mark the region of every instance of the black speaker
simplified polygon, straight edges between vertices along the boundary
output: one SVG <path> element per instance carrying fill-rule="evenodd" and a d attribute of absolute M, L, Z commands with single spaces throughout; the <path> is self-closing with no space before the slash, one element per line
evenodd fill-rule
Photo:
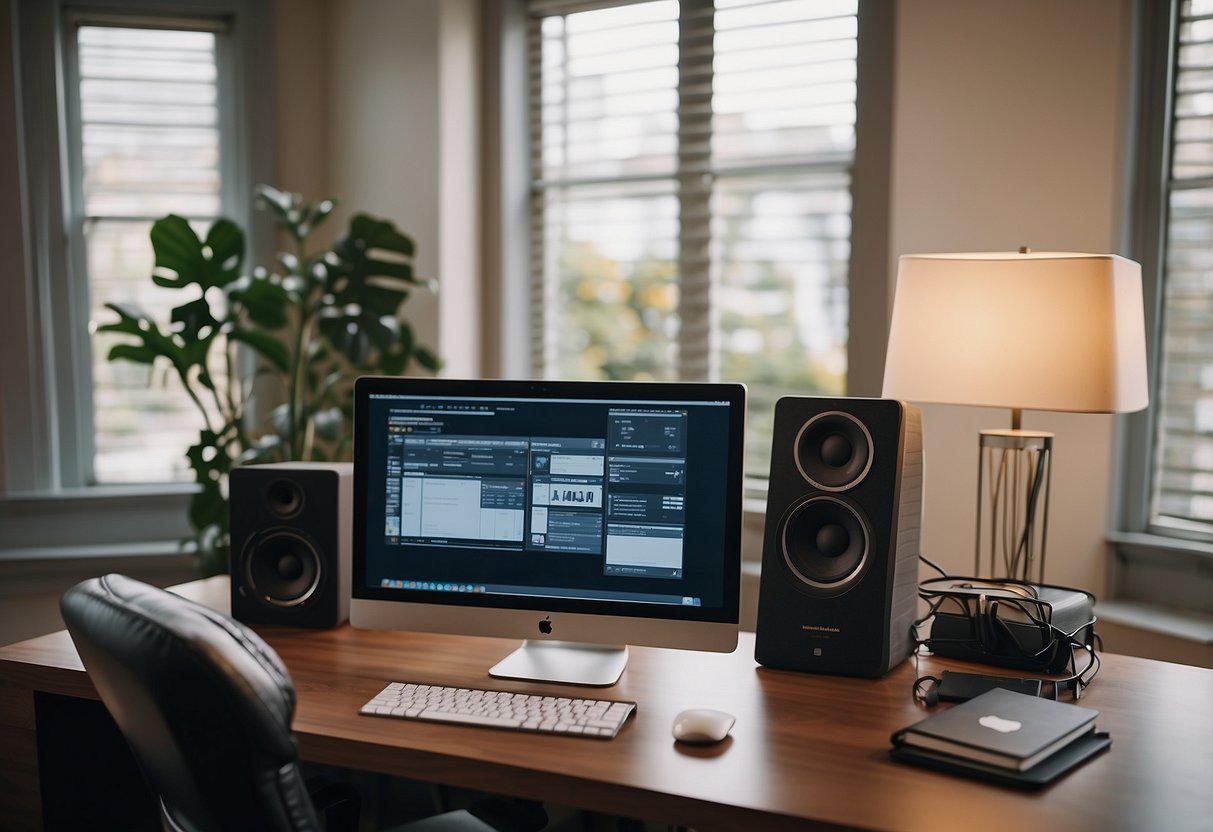
<path fill-rule="evenodd" d="M 245 623 L 320 628 L 334 627 L 348 619 L 351 575 L 353 472 L 350 463 L 281 463 L 237 467 L 229 475 L 231 549 L 231 606 L 233 618 Z"/>
<path fill-rule="evenodd" d="M 914 645 L 910 630 L 916 609 L 922 486 L 922 442 L 920 410 L 903 402 L 885 399 L 783 397 L 776 404 L 754 657 L 759 663 L 774 668 L 870 677 L 879 677 L 906 658 Z"/>

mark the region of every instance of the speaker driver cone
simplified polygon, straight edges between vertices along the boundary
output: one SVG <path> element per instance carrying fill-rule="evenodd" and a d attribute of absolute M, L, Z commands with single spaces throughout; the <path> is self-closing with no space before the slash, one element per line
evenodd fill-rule
<path fill-rule="evenodd" d="M 303 491 L 299 483 L 288 479 L 280 479 L 273 482 L 265 489 L 265 501 L 267 509 L 277 517 L 286 519 L 296 516 L 303 509 L 304 497 Z"/>
<path fill-rule="evenodd" d="M 790 569 L 803 583 L 818 589 L 841 590 L 861 574 L 869 558 L 870 537 L 866 523 L 854 507 L 833 496 L 816 496 L 798 503 L 788 511 L 782 524 L 781 542 L 784 559 Z"/>
<path fill-rule="evenodd" d="M 277 529 L 268 531 L 251 539 L 246 549 L 244 560 L 246 581 L 255 596 L 260 600 L 275 606 L 293 606 L 304 603 L 318 588 L 322 568 L 320 556 L 314 545 L 305 537 L 296 531 L 288 529 Z"/>
<path fill-rule="evenodd" d="M 803 425 L 797 435 L 793 451 L 795 463 L 802 476 L 813 486 L 826 491 L 841 491 L 854 486 L 864 479 L 871 467 L 873 456 L 873 440 L 866 426 L 852 415 L 839 411 L 829 411 L 817 415 Z"/>

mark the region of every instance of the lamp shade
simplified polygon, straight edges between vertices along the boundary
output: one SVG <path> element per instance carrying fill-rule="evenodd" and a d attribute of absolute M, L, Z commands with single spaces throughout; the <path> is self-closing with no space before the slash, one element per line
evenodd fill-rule
<path fill-rule="evenodd" d="M 904 255 L 900 257 L 882 395 L 912 401 L 1043 410 L 1104 413 L 1137 411 L 1148 405 L 1144 323 L 1140 265 L 1115 255 L 1044 252 Z"/>

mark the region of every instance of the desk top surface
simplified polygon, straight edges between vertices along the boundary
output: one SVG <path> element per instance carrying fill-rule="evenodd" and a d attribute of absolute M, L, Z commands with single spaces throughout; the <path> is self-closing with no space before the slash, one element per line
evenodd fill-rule
<path fill-rule="evenodd" d="M 294 726 L 304 759 L 505 793 L 700 829 L 832 828 L 910 830 L 1063 828 L 1074 830 L 1213 829 L 1213 670 L 1105 654 L 1103 668 L 1081 702 L 1101 712 L 1096 725 L 1112 734 L 1113 748 L 1042 791 L 1024 792 L 894 763 L 887 757 L 890 733 L 931 713 L 910 698 L 915 676 L 962 664 L 931 659 L 906 662 L 878 680 L 793 673 L 762 668 L 753 659 L 753 634 L 742 633 L 738 650 L 728 655 L 635 647 L 621 681 L 611 688 L 588 689 L 492 679 L 486 669 L 518 645 L 511 640 L 355 630 L 347 625 L 328 631 L 258 628 L 289 666 L 299 698 Z M 604 741 L 358 716 L 358 708 L 389 681 L 410 681 L 565 695 L 573 691 L 638 702 L 637 712 L 614 740 Z M 61 632 L 0 649 L 0 677 L 31 679 L 41 688 L 79 694 L 90 687 L 69 639 Z M 690 707 L 716 707 L 738 717 L 729 739 L 713 747 L 691 747 L 673 742 L 669 729 L 677 712 Z M 227 587 L 199 581 L 182 592 L 204 600 Z"/>

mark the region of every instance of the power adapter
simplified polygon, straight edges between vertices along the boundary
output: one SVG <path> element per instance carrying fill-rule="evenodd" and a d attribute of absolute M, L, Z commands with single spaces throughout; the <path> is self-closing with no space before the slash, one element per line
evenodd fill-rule
<path fill-rule="evenodd" d="M 941 675 L 937 691 L 938 700 L 956 702 L 965 701 L 995 688 L 1000 688 L 1032 696 L 1040 696 L 1042 683 L 1040 679 L 992 676 L 944 670 Z"/>

